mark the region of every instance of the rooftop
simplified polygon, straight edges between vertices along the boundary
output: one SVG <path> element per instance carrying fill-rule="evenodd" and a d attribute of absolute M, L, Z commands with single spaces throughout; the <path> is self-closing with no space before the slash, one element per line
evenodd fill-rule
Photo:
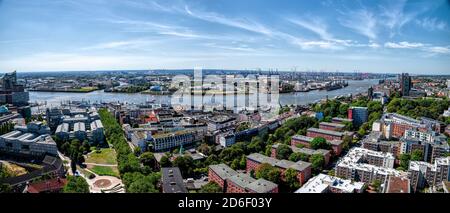
<path fill-rule="evenodd" d="M 211 165 L 208 167 L 217 174 L 221 179 L 225 179 L 232 176 L 236 175 L 237 173 L 236 171 L 232 169 L 228 166 L 227 165 L 222 163 L 223 164 Z"/>
<path fill-rule="evenodd" d="M 324 122 L 320 122 L 320 125 L 330 126 L 338 128 L 343 128 L 346 126 L 343 124 L 336 123 Z"/>
<path fill-rule="evenodd" d="M 387 184 L 386 193 L 410 193 L 410 181 L 408 178 L 404 177 L 400 177 L 390 176 L 388 181 Z"/>
<path fill-rule="evenodd" d="M 253 153 L 249 155 L 246 158 L 260 163 L 267 163 L 273 166 L 279 167 L 285 169 L 291 168 L 296 170 L 298 171 L 302 171 L 307 168 L 311 166 L 311 163 L 306 162 L 302 161 L 294 162 L 286 160 L 279 160 L 274 158 L 268 157 L 259 153 Z"/>
<path fill-rule="evenodd" d="M 344 132 L 340 132 L 328 130 L 321 129 L 315 128 L 310 128 L 306 131 L 311 132 L 309 131 L 323 134 L 331 135 L 335 136 L 340 137 L 344 136 L 345 134 Z"/>
<path fill-rule="evenodd" d="M 269 192 L 278 187 L 278 185 L 270 181 L 261 178 L 247 185 L 247 189 L 259 193 L 265 193 Z"/>
<path fill-rule="evenodd" d="M 355 191 L 356 190 L 362 190 L 364 187 L 364 183 L 360 182 L 356 182 L 349 180 L 342 179 L 334 176 L 331 176 L 323 174 L 320 174 L 316 176 L 308 180 L 309 181 L 300 188 L 294 193 L 327 193 L 329 188 L 335 188 L 347 193 L 351 193 Z"/>
<path fill-rule="evenodd" d="M 185 185 L 184 184 L 182 176 L 180 171 L 178 167 L 166 167 L 161 169 L 162 173 L 162 183 L 163 193 L 186 193 L 188 192 Z"/>

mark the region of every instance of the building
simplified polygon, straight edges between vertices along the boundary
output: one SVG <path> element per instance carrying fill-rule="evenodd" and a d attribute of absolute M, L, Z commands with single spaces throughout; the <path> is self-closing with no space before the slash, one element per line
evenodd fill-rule
<path fill-rule="evenodd" d="M 13 131 L 0 136 L 0 151 L 6 152 L 12 154 L 26 155 L 41 156 L 48 154 L 56 156 L 57 154 L 57 146 L 55 142 L 50 135 L 50 129 L 41 122 L 32 122 L 24 126 L 16 126 Z"/>
<path fill-rule="evenodd" d="M 346 122 L 350 122 L 353 123 L 353 119 L 343 118 L 334 117 L 333 119 L 332 117 L 332 123 L 345 124 Z"/>
<path fill-rule="evenodd" d="M 360 193 L 364 192 L 366 183 L 362 182 L 356 182 L 349 180 L 347 180 L 336 177 L 323 174 L 319 174 L 313 177 L 306 182 L 302 187 L 295 191 L 295 193 Z"/>
<path fill-rule="evenodd" d="M 321 129 L 335 131 L 343 131 L 345 127 L 345 125 L 343 124 L 336 123 L 324 122 L 320 122 L 319 127 Z"/>
<path fill-rule="evenodd" d="M 299 148 L 295 146 L 292 146 L 290 147 L 294 154 L 295 153 L 301 153 L 306 155 L 309 157 L 313 155 L 318 154 L 323 156 L 325 161 L 325 165 L 328 165 L 329 162 L 331 157 L 331 153 L 329 150 L 319 149 L 316 150 L 307 148 Z M 276 151 L 278 148 L 280 144 L 277 143 L 277 144 L 272 145 L 271 156 L 272 158 L 276 158 Z"/>
<path fill-rule="evenodd" d="M 208 132 L 214 132 L 218 130 L 221 130 L 229 128 L 234 127 L 236 123 L 236 119 L 237 118 L 226 115 L 218 114 L 220 115 L 215 115 L 207 119 L 206 124 L 207 122 L 207 128 Z"/>
<path fill-rule="evenodd" d="M 278 193 L 278 185 L 274 183 L 261 178 L 257 180 L 251 177 L 247 174 L 239 173 L 224 164 L 220 164 L 216 165 L 210 165 L 208 172 L 208 181 L 217 183 L 222 189 L 224 193 Z"/>
<path fill-rule="evenodd" d="M 367 183 L 371 183 L 375 180 L 378 180 L 385 184 L 389 177 L 390 176 L 407 176 L 403 172 L 393 169 L 395 159 L 393 155 L 389 153 L 378 152 L 362 148 L 357 147 L 349 150 L 346 156 L 345 156 L 339 160 L 336 166 L 336 176 L 357 181 L 361 181 Z"/>
<path fill-rule="evenodd" d="M 300 145 L 309 148 L 311 147 L 310 143 L 311 143 L 313 139 L 314 138 L 301 135 L 295 135 L 291 137 L 291 146 L 298 147 Z"/>
<path fill-rule="evenodd" d="M 435 160 L 434 164 L 429 163 L 421 161 L 410 161 L 409 168 L 409 177 L 411 180 L 411 185 L 413 190 L 416 191 L 424 188 L 428 186 L 434 186 L 440 188 L 442 187 L 442 181 L 450 181 L 450 157 L 446 157 L 444 158 L 439 158 Z"/>
<path fill-rule="evenodd" d="M 17 75 L 15 70 L 14 72 L 5 74 L 0 78 L 0 104 L 10 104 L 14 106 L 24 106 L 28 105 L 29 97 L 29 93 L 25 91 L 24 86 L 17 83 Z"/>
<path fill-rule="evenodd" d="M 385 152 L 392 153 L 396 158 L 401 154 L 400 150 L 401 144 L 401 142 L 397 141 L 390 141 L 382 140 L 382 137 L 381 132 L 376 132 L 372 131 L 368 136 L 361 141 L 362 145 L 363 148 L 368 149 L 374 151 Z"/>
<path fill-rule="evenodd" d="M 217 136 L 219 139 L 219 144 L 224 147 L 228 147 L 236 143 L 236 137 L 234 133 L 223 133 L 225 134 L 220 134 Z"/>
<path fill-rule="evenodd" d="M 443 135 L 437 135 L 432 132 L 425 132 L 407 131 L 408 133 L 405 132 L 405 136 L 400 139 L 400 154 L 411 154 L 413 151 L 418 150 L 422 152 L 424 159 L 424 161 L 434 163 L 436 158 L 446 157 L 450 151 L 450 147 L 447 141 L 447 137 Z"/>
<path fill-rule="evenodd" d="M 164 151 L 168 151 L 174 148 L 178 148 L 183 145 L 184 146 L 189 145 L 195 142 L 195 136 L 193 131 L 185 130 L 181 130 L 172 132 L 164 133 L 158 133 L 150 136 L 152 137 L 147 139 L 149 140 L 153 151 L 158 152 Z"/>
<path fill-rule="evenodd" d="M 188 193 L 188 192 L 184 183 L 183 180 L 181 173 L 178 167 L 163 167 L 165 168 L 161 168 L 162 176 L 162 192 L 165 193 Z"/>
<path fill-rule="evenodd" d="M 355 127 L 359 127 L 364 123 L 368 121 L 368 111 L 367 107 L 350 107 L 348 110 L 348 118 L 353 120 L 353 124 Z"/>
<path fill-rule="evenodd" d="M 411 77 L 410 77 L 408 73 L 402 73 L 400 77 L 400 92 L 402 96 L 408 96 L 410 95 L 410 91 L 412 87 Z"/>
<path fill-rule="evenodd" d="M 249 173 L 257 170 L 258 166 L 264 163 L 266 163 L 278 168 L 281 170 L 281 179 L 284 179 L 284 174 L 286 170 L 290 168 L 295 170 L 297 173 L 297 178 L 300 184 L 305 183 L 311 176 L 311 163 L 306 162 L 302 161 L 294 162 L 286 160 L 280 160 L 273 158 L 257 153 L 253 153 L 247 156 L 246 172 Z"/>
<path fill-rule="evenodd" d="M 324 138 L 329 141 L 336 140 L 343 140 L 345 135 L 349 136 L 351 136 L 353 135 L 349 132 L 340 132 L 328 130 L 314 128 L 311 128 L 307 129 L 307 137 L 314 138 L 316 137 L 320 137 Z"/>
<path fill-rule="evenodd" d="M 387 186 L 384 189 L 384 193 L 411 193 L 411 188 L 410 179 L 405 177 L 402 177 L 390 176 L 387 182 Z"/>
<path fill-rule="evenodd" d="M 65 178 L 57 178 L 36 182 L 30 183 L 26 189 L 27 193 L 56 193 L 61 192 L 64 186 L 66 185 L 67 181 Z"/>

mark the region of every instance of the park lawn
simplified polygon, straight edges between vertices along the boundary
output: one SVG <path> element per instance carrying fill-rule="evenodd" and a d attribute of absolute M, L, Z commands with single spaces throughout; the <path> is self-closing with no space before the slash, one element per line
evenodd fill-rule
<path fill-rule="evenodd" d="M 95 165 L 88 169 L 93 172 L 100 176 L 111 176 L 118 177 L 120 176 L 117 167 L 101 166 L 97 166 Z"/>
<path fill-rule="evenodd" d="M 94 151 L 88 154 L 85 162 L 87 163 L 106 164 L 116 165 L 117 163 L 116 157 L 117 158 L 115 150 L 111 148 L 104 148 L 106 149 L 101 149 L 98 154 L 97 151 Z"/>

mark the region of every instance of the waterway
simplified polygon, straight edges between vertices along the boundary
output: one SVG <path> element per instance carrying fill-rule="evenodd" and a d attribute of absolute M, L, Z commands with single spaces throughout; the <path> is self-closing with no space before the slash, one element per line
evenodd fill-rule
<path fill-rule="evenodd" d="M 170 95 L 155 95 L 135 93 L 134 94 L 124 93 L 107 93 L 102 90 L 100 90 L 87 93 L 76 93 L 54 92 L 30 92 L 30 102 L 37 102 L 41 103 L 45 101 L 46 105 L 40 107 L 49 107 L 61 105 L 61 102 L 69 100 L 76 101 L 87 101 L 91 103 L 110 102 L 144 103 L 147 101 L 153 100 L 157 103 L 162 103 L 166 104 L 170 103 L 171 99 Z M 279 94 L 279 102 L 283 105 L 292 105 L 290 104 L 302 105 L 328 98 L 333 98 L 337 96 L 353 94 L 353 95 L 366 92 L 369 87 L 378 84 L 379 80 L 377 79 L 364 79 L 366 80 L 354 81 L 352 80 L 348 81 L 349 85 L 344 88 L 331 91 L 321 90 L 315 90 L 308 92 L 302 92 Z M 237 99 L 243 98 L 246 99 L 245 95 L 237 95 Z"/>

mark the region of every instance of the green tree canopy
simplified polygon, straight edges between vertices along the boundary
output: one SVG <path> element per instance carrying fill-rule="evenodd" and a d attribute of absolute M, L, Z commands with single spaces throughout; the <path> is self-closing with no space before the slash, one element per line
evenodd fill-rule
<path fill-rule="evenodd" d="M 271 181 L 275 183 L 279 183 L 280 181 L 280 179 L 281 171 L 277 168 L 267 163 L 262 163 L 264 164 L 259 165 L 257 169 L 256 170 L 256 178 L 263 178 L 267 180 Z"/>
<path fill-rule="evenodd" d="M 316 149 L 329 149 L 331 148 L 331 144 L 327 142 L 325 138 L 321 137 L 317 137 L 313 139 L 310 144 L 311 144 L 311 148 Z"/>
<path fill-rule="evenodd" d="M 276 152 L 276 158 L 279 159 L 288 159 L 291 154 L 292 154 L 292 150 L 289 146 L 284 144 L 280 144 L 277 149 Z"/>
<path fill-rule="evenodd" d="M 217 183 L 213 182 L 208 182 L 207 184 L 203 185 L 199 191 L 199 193 L 222 193 L 222 189 Z"/>
<path fill-rule="evenodd" d="M 65 193 L 89 193 L 89 186 L 85 179 L 79 176 L 68 176 L 67 179 L 67 184 L 64 186 L 63 191 Z"/>
<path fill-rule="evenodd" d="M 321 171 L 322 170 L 325 163 L 325 160 L 323 155 L 319 154 L 312 154 L 310 158 L 311 166 L 314 172 L 315 171 L 317 173 Z"/>

